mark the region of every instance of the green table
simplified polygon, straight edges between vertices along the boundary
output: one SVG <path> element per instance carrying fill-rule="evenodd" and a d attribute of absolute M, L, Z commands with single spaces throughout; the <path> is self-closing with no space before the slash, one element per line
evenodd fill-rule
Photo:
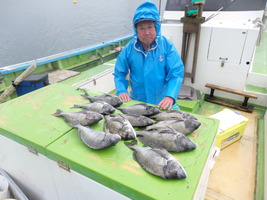
<path fill-rule="evenodd" d="M 71 127 L 64 122 L 63 118 L 50 115 L 55 112 L 58 108 L 64 111 L 76 111 L 81 109 L 69 109 L 75 104 L 83 104 L 88 103 L 88 100 L 80 96 L 81 92 L 70 86 L 58 83 L 46 87 L 25 95 L 1 105 L 0 106 L 0 112 L 3 113 L 0 120 L 0 133 L 26 146 L 31 146 L 39 152 L 45 155 L 51 160 L 63 162 L 71 169 L 99 183 L 132 199 L 193 199 L 196 190 L 202 173 L 214 141 L 219 123 L 218 120 L 206 117 L 196 115 L 202 123 L 201 127 L 196 131 L 188 136 L 191 139 L 197 144 L 197 149 L 191 152 L 179 153 L 171 153 L 182 164 L 187 173 L 188 178 L 181 180 L 165 180 L 159 177 L 153 175 L 143 170 L 133 158 L 133 151 L 124 145 L 124 141 L 121 141 L 115 146 L 100 150 L 93 150 L 87 147 L 79 138 L 77 134 L 77 129 Z M 97 124 L 91 127 L 97 130 L 103 130 L 104 119 Z M 130 101 L 121 106 L 127 106 L 139 103 L 135 101 Z M 90 90 L 88 93 L 93 96 L 101 94 Z"/>

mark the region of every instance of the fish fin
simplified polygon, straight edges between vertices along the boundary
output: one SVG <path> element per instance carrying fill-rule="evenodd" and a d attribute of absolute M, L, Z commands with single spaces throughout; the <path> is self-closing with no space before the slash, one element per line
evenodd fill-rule
<path fill-rule="evenodd" d="M 136 134 L 138 137 L 143 137 L 142 131 L 137 131 Z"/>
<path fill-rule="evenodd" d="M 55 116 L 60 116 L 63 111 L 61 109 L 57 109 L 57 111 L 51 115 Z"/>
<path fill-rule="evenodd" d="M 145 146 L 149 145 L 147 139 L 146 141 L 145 137 L 142 136 L 144 135 L 138 135 L 138 138 L 140 142 L 144 144 L 144 146 Z"/>
<path fill-rule="evenodd" d="M 70 122 L 66 122 L 67 124 L 75 128 L 79 128 L 77 127 L 81 125 L 79 121 L 77 120 L 78 121 Z"/>
<path fill-rule="evenodd" d="M 168 125 L 167 125 L 165 130 L 169 133 L 172 132 L 177 132 L 174 128 Z M 166 130 L 169 129 L 169 131 Z"/>
<path fill-rule="evenodd" d="M 179 113 L 181 114 L 185 113 L 177 110 L 169 110 L 165 112 L 170 113 Z"/>
<path fill-rule="evenodd" d="M 144 103 L 138 103 L 140 104 L 136 104 L 134 105 L 139 105 L 148 106 L 148 104 Z"/>
<path fill-rule="evenodd" d="M 140 127 L 139 126 L 138 131 L 145 131 L 146 129 L 146 127 Z"/>
<path fill-rule="evenodd" d="M 188 119 L 180 119 L 176 118 L 174 119 L 169 119 L 171 120 L 175 120 L 174 124 L 175 123 L 178 122 L 182 122 Z"/>
<path fill-rule="evenodd" d="M 126 119 L 123 115 L 124 114 L 118 113 L 118 116 L 123 117 L 121 118 Z"/>
<path fill-rule="evenodd" d="M 133 114 L 128 113 L 126 114 L 121 114 L 124 115 L 128 116 L 137 117 L 141 116 L 143 115 Z"/>
<path fill-rule="evenodd" d="M 157 129 L 156 123 L 153 124 L 149 126 L 146 126 L 144 129 L 148 131 L 155 130 Z"/>
<path fill-rule="evenodd" d="M 176 117 L 169 117 L 169 120 L 180 120 L 180 118 Z"/>
<path fill-rule="evenodd" d="M 160 148 L 154 148 L 151 150 L 157 153 L 161 156 L 167 159 L 168 158 L 170 154 L 166 149 Z"/>
<path fill-rule="evenodd" d="M 121 125 L 123 119 L 123 122 L 124 121 L 128 121 L 130 123 L 127 119 L 119 114 L 119 115 L 122 119 L 122 120 L 117 118 L 112 119 L 116 122 L 120 123 Z"/>
<path fill-rule="evenodd" d="M 104 132 L 106 133 L 110 133 L 109 128 L 107 126 L 107 122 L 105 120 L 104 125 Z"/>
<path fill-rule="evenodd" d="M 177 131 L 171 127 L 169 126 L 165 127 L 167 128 L 163 128 L 159 130 L 159 134 L 163 134 L 167 133 L 170 134 L 177 135 Z"/>
<path fill-rule="evenodd" d="M 157 119 L 159 113 L 154 115 L 149 116 L 149 118 L 153 119 Z"/>

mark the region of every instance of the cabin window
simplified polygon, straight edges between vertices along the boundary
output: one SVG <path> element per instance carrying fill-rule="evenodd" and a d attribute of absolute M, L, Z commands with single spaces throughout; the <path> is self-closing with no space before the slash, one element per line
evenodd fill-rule
<path fill-rule="evenodd" d="M 267 0 L 206 0 L 203 9 L 205 11 L 216 11 L 223 7 L 223 11 L 247 11 L 260 10 L 264 10 L 266 6 L 266 2 Z M 166 7 L 166 11 L 184 11 L 185 5 L 189 5 L 189 9 L 193 10 L 197 8 L 191 4 L 191 0 L 167 0 Z"/>

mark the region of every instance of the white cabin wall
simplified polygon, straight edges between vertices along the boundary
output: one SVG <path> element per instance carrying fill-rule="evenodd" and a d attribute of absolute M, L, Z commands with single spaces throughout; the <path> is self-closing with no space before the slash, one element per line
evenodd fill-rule
<path fill-rule="evenodd" d="M 260 11 L 240 11 L 236 12 L 230 11 L 223 11 L 219 12 L 219 14 L 215 16 L 212 20 L 254 20 L 259 17 L 262 18 L 264 11 L 262 10 Z M 183 18 L 184 16 L 184 11 L 165 11 L 163 15 L 163 19 L 176 20 L 180 20 L 182 16 Z M 216 12 L 208 11 L 204 11 L 202 14 L 203 17 L 207 18 Z"/>
<path fill-rule="evenodd" d="M 244 90 L 247 76 L 251 63 L 255 46 L 259 32 L 259 28 L 254 26 L 250 20 L 228 20 L 211 20 L 201 25 L 201 29 L 197 64 L 196 71 L 195 82 L 191 83 L 191 78 L 185 78 L 184 84 L 189 85 L 206 93 L 210 93 L 210 89 L 205 87 L 206 82 L 238 90 Z M 162 23 L 162 34 L 171 40 L 176 47 L 181 56 L 181 52 L 183 31 L 183 24 L 178 21 L 175 23 Z M 210 59 L 209 54 L 212 47 L 213 54 L 223 57 L 225 53 L 228 54 L 229 59 L 225 62 L 223 68 L 221 65 L 221 61 L 218 59 Z M 218 96 L 243 101 L 243 97 L 219 91 L 215 91 L 215 95 Z M 187 61 L 185 68 L 186 72 L 191 71 L 194 40 L 192 40 L 189 53 L 191 61 Z M 225 47 L 229 49 L 224 49 L 220 46 L 217 48 L 211 44 L 212 40 L 212 33 L 217 31 L 217 37 L 213 41 L 215 45 L 223 44 L 225 41 Z M 239 46 L 234 46 L 238 42 Z M 232 48 L 230 44 L 234 44 Z M 230 58 L 232 54 L 236 54 Z M 175 20 L 175 17 L 171 18 Z M 242 48 L 239 48 L 241 44 Z"/>

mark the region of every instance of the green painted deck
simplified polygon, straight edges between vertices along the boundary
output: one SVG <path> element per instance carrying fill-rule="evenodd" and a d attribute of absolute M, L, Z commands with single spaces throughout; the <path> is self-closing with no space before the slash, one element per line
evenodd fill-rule
<path fill-rule="evenodd" d="M 246 88 L 244 88 L 248 91 L 254 92 L 258 93 L 267 94 L 267 86 L 266 88 L 250 85 L 246 85 Z"/>
<path fill-rule="evenodd" d="M 256 47 L 255 55 L 253 61 L 252 72 L 256 73 L 263 74 L 267 75 L 267 31 L 266 31 L 264 32 L 263 32 L 260 45 Z"/>
<path fill-rule="evenodd" d="M 68 85 L 55 84 L 51 87 L 45 87 L 12 100 L 6 102 L 0 105 L 0 111 L 1 115 L 0 122 L 0 133 L 7 137 L 16 141 L 28 147 L 33 147 L 39 152 L 45 155 L 45 148 L 54 141 L 70 130 L 71 128 L 63 122 L 55 120 L 51 114 L 55 113 L 58 108 L 62 108 L 64 110 L 69 109 L 75 103 L 82 103 L 89 102 L 82 98 L 76 90 L 70 90 Z"/>
<path fill-rule="evenodd" d="M 171 153 L 183 166 L 187 173 L 188 178 L 181 180 L 164 180 L 145 171 L 134 161 L 131 150 L 124 145 L 124 141 L 120 141 L 116 146 L 101 150 L 92 150 L 82 143 L 77 134 L 77 130 L 69 126 L 65 123 L 63 118 L 51 116 L 58 109 L 65 111 L 76 111 L 80 109 L 69 109 L 75 104 L 81 104 L 88 103 L 88 100 L 80 96 L 81 92 L 72 87 L 67 84 L 57 83 L 34 91 L 0 105 L 0 112 L 5 113 L 0 120 L 0 134 L 1 134 L 24 145 L 34 147 L 40 153 L 55 161 L 62 161 L 69 165 L 71 169 L 112 189 L 132 199 L 192 199 L 198 184 L 203 169 L 217 132 L 219 121 L 205 116 L 196 115 L 199 120 L 202 124 L 200 128 L 188 136 L 191 139 L 196 143 L 197 149 L 191 152 L 177 153 Z M 103 130 L 103 126 L 104 120 L 91 127 L 97 130 Z M 136 101 L 131 101 L 123 104 L 123 106 L 128 106 L 137 103 Z M 101 93 L 89 91 L 89 95 L 97 95 Z"/>

